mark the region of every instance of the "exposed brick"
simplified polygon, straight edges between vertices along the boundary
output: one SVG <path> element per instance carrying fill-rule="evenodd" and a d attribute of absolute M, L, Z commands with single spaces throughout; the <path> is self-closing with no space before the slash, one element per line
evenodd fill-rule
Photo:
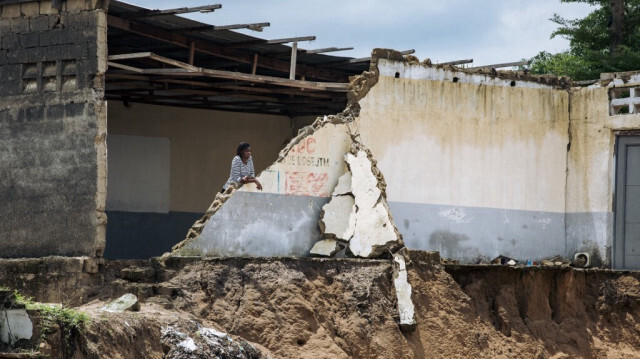
<path fill-rule="evenodd" d="M 71 13 L 67 15 L 66 24 L 67 26 L 76 28 L 83 29 L 88 27 L 88 23 L 90 16 L 91 12 L 86 12 L 82 11 L 84 12 L 75 13 Z"/>
<path fill-rule="evenodd" d="M 72 55 L 68 58 L 77 58 L 75 59 L 83 58 L 87 57 L 88 51 L 88 50 L 87 46 L 83 44 L 84 45 L 72 45 L 72 49 L 70 55 Z"/>
<path fill-rule="evenodd" d="M 49 30 L 49 20 L 48 16 L 40 16 L 32 18 L 29 21 L 30 27 L 30 31 L 35 32 L 40 32 Z"/>
<path fill-rule="evenodd" d="M 5 49 L 13 50 L 14 49 L 18 49 L 19 47 L 19 35 L 10 33 L 2 37 L 2 47 Z"/>
<path fill-rule="evenodd" d="M 15 122 L 19 123 L 21 122 L 25 122 L 26 120 L 26 111 L 24 108 L 20 108 L 15 119 Z"/>
<path fill-rule="evenodd" d="M 102 1 L 96 0 L 85 0 L 86 5 L 85 9 L 88 10 L 93 10 L 97 8 L 99 6 L 103 6 Z"/>
<path fill-rule="evenodd" d="M 1 19 L 0 22 L 0 36 L 10 33 L 10 21 L 6 20 L 2 21 Z"/>
<path fill-rule="evenodd" d="M 61 30 L 50 30 L 52 31 L 48 31 L 40 33 L 39 32 L 39 36 L 40 42 L 39 41 L 40 46 L 48 46 L 57 45 L 59 42 L 59 34 Z"/>
<path fill-rule="evenodd" d="M 28 33 L 20 35 L 20 44 L 22 48 L 30 48 L 38 46 L 39 42 L 39 38 L 38 33 Z"/>
<path fill-rule="evenodd" d="M 13 117 L 10 110 L 3 110 L 1 111 L 0 112 L 0 124 L 4 123 L 8 123 L 12 122 L 13 118 Z"/>
<path fill-rule="evenodd" d="M 29 62 L 28 55 L 28 51 L 25 49 L 17 49 L 15 50 L 9 50 L 6 55 L 6 60 L 8 64 L 18 64 L 25 63 Z"/>
<path fill-rule="evenodd" d="M 97 40 L 97 28 L 85 27 L 85 28 L 77 30 L 77 41 L 80 43 L 89 43 L 96 42 Z"/>
<path fill-rule="evenodd" d="M 53 14 L 48 16 L 49 26 L 50 29 L 58 28 L 62 28 L 63 26 L 61 23 L 61 16 L 58 14 Z"/>
<path fill-rule="evenodd" d="M 67 29 L 61 30 L 60 34 L 59 35 L 59 44 L 73 44 L 77 42 L 78 40 L 78 30 L 72 29 L 73 28 L 69 28 Z"/>
<path fill-rule="evenodd" d="M 39 15 L 40 11 L 39 6 L 40 8 L 40 6 L 39 2 L 29 2 L 25 3 L 21 3 L 21 11 L 23 16 L 32 17 L 30 16 L 35 16 Z"/>
<path fill-rule="evenodd" d="M 3 5 L 2 8 L 2 18 L 11 18 L 20 17 L 21 15 L 20 4 L 13 4 L 9 5 Z"/>
<path fill-rule="evenodd" d="M 66 3 L 67 7 L 67 11 L 71 13 L 75 13 L 80 12 L 85 10 L 85 0 L 67 0 Z"/>
<path fill-rule="evenodd" d="M 41 106 L 36 106 L 27 108 L 26 111 L 26 121 L 40 121 L 43 119 L 44 115 L 44 106 L 39 105 Z"/>
<path fill-rule="evenodd" d="M 21 79 L 21 65 L 17 65 L 11 64 L 12 65 L 7 65 L 0 67 L 0 71 L 2 71 L 0 74 L 0 78 L 4 82 L 0 88 L 5 87 L 7 81 L 9 82 L 13 81 L 17 81 Z"/>
<path fill-rule="evenodd" d="M 65 115 L 68 117 L 74 117 L 83 115 L 85 106 L 85 103 L 70 103 L 65 105 Z"/>
<path fill-rule="evenodd" d="M 57 8 L 52 7 L 52 1 L 50 0 L 41 0 L 40 3 L 40 14 L 45 15 L 57 14 L 58 12 Z"/>
<path fill-rule="evenodd" d="M 7 54 L 7 50 L 0 50 L 0 65 L 3 65 L 7 63 L 6 54 Z"/>
<path fill-rule="evenodd" d="M 46 107 L 46 116 L 47 120 L 49 120 L 60 119 L 64 117 L 64 105 L 51 105 Z"/>
<path fill-rule="evenodd" d="M 46 48 L 39 47 L 35 47 L 35 48 L 28 49 L 28 62 L 32 63 L 37 62 L 44 60 L 45 56 L 44 55 L 44 51 Z"/>
<path fill-rule="evenodd" d="M 14 18 L 10 20 L 10 27 L 12 32 L 15 33 L 25 33 L 29 32 L 29 19 L 25 18 Z"/>

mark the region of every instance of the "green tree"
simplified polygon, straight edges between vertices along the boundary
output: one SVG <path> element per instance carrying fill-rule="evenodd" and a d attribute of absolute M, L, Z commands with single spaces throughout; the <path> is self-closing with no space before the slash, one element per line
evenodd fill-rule
<path fill-rule="evenodd" d="M 635 70 L 640 70 L 640 0 L 561 0 L 561 2 L 572 3 L 580 2 L 589 4 L 597 8 L 584 18 L 570 20 L 555 14 L 550 20 L 559 25 L 550 37 L 561 36 L 569 40 L 570 44 L 569 50 L 554 55 L 544 51 L 532 58 L 529 69 L 535 74 L 569 75 L 575 80 L 598 79 L 601 72 L 615 72 Z"/>

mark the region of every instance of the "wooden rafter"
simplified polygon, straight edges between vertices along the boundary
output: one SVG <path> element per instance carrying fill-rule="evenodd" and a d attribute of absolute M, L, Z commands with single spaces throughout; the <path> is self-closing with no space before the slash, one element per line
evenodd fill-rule
<path fill-rule="evenodd" d="M 320 91 L 347 92 L 349 88 L 349 84 L 345 83 L 336 83 L 305 81 L 268 76 L 246 74 L 237 72 L 224 71 L 200 68 L 186 63 L 160 56 L 150 52 L 113 55 L 108 56 L 108 65 L 135 73 L 144 74 L 167 75 L 177 76 L 200 77 L 198 76 L 243 81 L 304 89 Z M 114 62 L 120 60 L 141 59 L 148 58 L 170 65 L 178 67 L 176 68 L 147 68 L 143 69 Z"/>
<path fill-rule="evenodd" d="M 224 25 L 208 25 L 189 28 L 178 29 L 177 31 L 181 33 L 194 33 L 208 31 L 219 31 L 224 30 L 243 29 L 247 29 L 255 31 L 262 32 L 264 27 L 269 27 L 271 23 L 267 22 L 263 22 L 259 23 L 238 24 Z"/>
<path fill-rule="evenodd" d="M 146 9 L 138 11 L 126 13 L 119 15 L 125 18 L 137 18 L 157 16 L 170 15 L 183 14 L 187 13 L 200 12 L 204 13 L 208 12 L 212 12 L 223 7 L 219 4 L 215 4 L 213 5 L 209 5 L 194 7 L 185 7 L 170 9 L 161 10 L 155 9 Z"/>
<path fill-rule="evenodd" d="M 248 64 L 252 64 L 254 60 L 253 53 L 250 53 L 229 47 L 229 45 L 222 45 L 213 43 L 199 39 L 192 38 L 154 26 L 125 19 L 109 14 L 107 17 L 109 26 L 150 38 L 165 42 L 180 47 L 190 49 L 192 41 L 195 46 L 195 51 Z M 298 65 L 295 73 L 299 76 L 330 81 L 348 81 L 348 75 L 344 73 L 327 69 L 314 68 L 303 65 Z M 267 56 L 261 55 L 257 62 L 257 66 L 288 73 L 290 69 L 290 63 Z"/>
<path fill-rule="evenodd" d="M 266 88 L 262 87 L 258 87 L 252 84 L 248 84 L 242 85 L 236 81 L 229 83 L 216 83 L 188 80 L 174 79 L 161 76 L 136 75 L 130 74 L 124 74 L 111 72 L 106 74 L 110 83 L 116 84 L 120 83 L 114 79 L 119 79 L 127 81 L 134 81 L 146 83 L 164 84 L 164 83 L 184 85 L 206 88 L 222 89 L 252 93 L 281 94 L 296 96 L 301 96 L 315 98 L 335 99 L 344 100 L 344 95 L 340 93 L 317 92 L 311 91 L 302 92 L 296 89 L 284 88 L 276 88 L 272 87 Z"/>

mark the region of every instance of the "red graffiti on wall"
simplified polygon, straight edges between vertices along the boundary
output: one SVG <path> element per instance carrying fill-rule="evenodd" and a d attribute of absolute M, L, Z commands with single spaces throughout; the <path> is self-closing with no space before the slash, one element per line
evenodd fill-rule
<path fill-rule="evenodd" d="M 285 193 L 288 194 L 308 196 L 312 196 L 325 197 L 329 195 L 326 186 L 328 179 L 328 173 L 321 173 L 299 172 L 285 172 Z"/>
<path fill-rule="evenodd" d="M 300 142 L 291 149 L 292 154 L 293 153 L 304 154 L 313 154 L 315 151 L 315 146 L 316 140 L 312 137 L 308 137 Z"/>

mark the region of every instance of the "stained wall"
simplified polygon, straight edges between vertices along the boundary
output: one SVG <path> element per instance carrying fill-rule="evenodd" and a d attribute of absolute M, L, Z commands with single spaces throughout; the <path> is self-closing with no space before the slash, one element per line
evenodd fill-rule
<path fill-rule="evenodd" d="M 104 250 L 106 217 L 104 211 L 106 192 L 106 111 L 103 95 L 104 73 L 106 69 L 106 14 L 101 1 L 90 2 L 70 0 L 62 3 L 61 9 L 54 8 L 51 1 L 35 1 L 0 6 L 0 162 L 0 257 L 38 257 L 54 255 L 73 256 L 101 256 Z"/>
<path fill-rule="evenodd" d="M 469 262 L 490 259 L 500 255 L 533 260 L 555 255 L 566 255 L 565 228 L 565 197 L 567 158 L 567 146 L 569 142 L 569 95 L 567 91 L 539 82 L 515 80 L 403 62 L 380 59 L 378 63 L 379 81 L 360 102 L 361 111 L 357 121 L 362 142 L 370 148 L 386 180 L 388 201 L 397 225 L 408 248 L 440 251 L 442 256 Z"/>

